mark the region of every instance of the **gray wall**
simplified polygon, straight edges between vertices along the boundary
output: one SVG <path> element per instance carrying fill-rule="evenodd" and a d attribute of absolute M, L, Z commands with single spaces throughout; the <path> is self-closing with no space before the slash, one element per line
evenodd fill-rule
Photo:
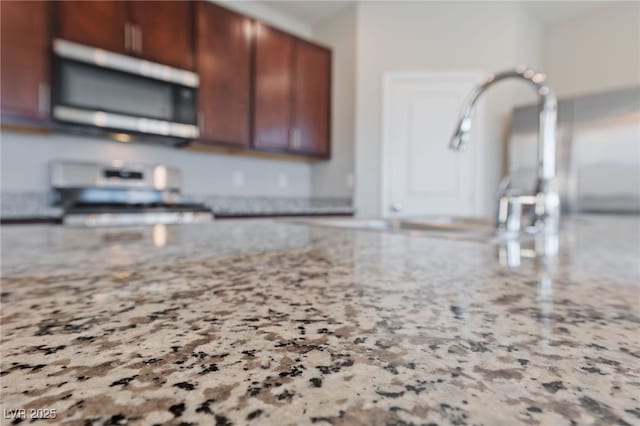
<path fill-rule="evenodd" d="M 154 145 L 123 143 L 89 137 L 63 134 L 43 135 L 0 131 L 1 186 L 2 192 L 43 192 L 48 189 L 47 168 L 48 162 L 55 159 L 72 159 L 94 161 L 121 160 L 126 162 L 161 163 L 180 168 L 183 174 L 183 189 L 185 193 L 197 195 L 278 196 L 310 196 L 311 169 L 309 164 L 281 160 L 263 159 L 199 152 Z"/>
<path fill-rule="evenodd" d="M 640 86 L 640 1 L 622 2 L 612 1 L 602 3 L 588 12 L 571 18 L 550 23 L 544 30 L 544 66 L 558 96 L 565 97 L 598 92 L 611 89 Z"/>
<path fill-rule="evenodd" d="M 315 163 L 312 167 L 312 177 L 311 186 L 313 195 L 321 197 L 351 197 L 353 192 L 354 151 L 355 145 L 354 135 L 355 119 L 354 99 L 355 95 L 355 5 L 343 10 L 334 17 L 321 23 L 314 27 L 314 35 L 317 40 L 331 47 L 333 52 L 332 75 L 332 113 L 331 117 L 332 129 L 331 133 L 332 149 L 332 160 Z"/>

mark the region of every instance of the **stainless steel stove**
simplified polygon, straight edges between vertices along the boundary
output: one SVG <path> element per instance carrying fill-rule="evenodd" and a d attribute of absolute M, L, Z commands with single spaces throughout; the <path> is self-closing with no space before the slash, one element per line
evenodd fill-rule
<path fill-rule="evenodd" d="M 95 227 L 104 226 L 122 226 L 210 222 L 214 218 L 210 209 L 204 205 L 184 200 L 181 195 L 181 175 L 179 170 L 162 165 L 127 164 L 117 161 L 106 164 L 72 161 L 57 161 L 50 164 L 50 180 L 54 204 L 64 208 L 63 223 L 67 225 Z"/>

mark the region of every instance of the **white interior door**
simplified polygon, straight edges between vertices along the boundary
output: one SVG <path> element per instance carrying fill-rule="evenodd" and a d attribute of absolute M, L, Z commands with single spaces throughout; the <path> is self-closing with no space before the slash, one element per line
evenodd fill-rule
<path fill-rule="evenodd" d="M 473 87 L 483 78 L 481 73 L 453 72 L 449 73 L 389 73 L 385 75 L 384 88 L 384 112 L 382 154 L 383 162 L 383 216 L 455 215 L 460 216 L 478 215 L 480 211 L 480 195 L 482 184 L 482 165 L 478 154 L 482 147 L 482 105 L 478 105 L 470 142 L 462 153 L 449 149 L 449 140 L 452 135 L 464 101 Z"/>

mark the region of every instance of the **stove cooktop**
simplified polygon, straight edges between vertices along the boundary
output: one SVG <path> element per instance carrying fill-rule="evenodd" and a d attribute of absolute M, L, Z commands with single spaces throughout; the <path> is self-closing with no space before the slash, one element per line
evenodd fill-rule
<path fill-rule="evenodd" d="M 139 204 L 93 204 L 79 203 L 67 208 L 63 217 L 63 225 L 92 227 L 107 226 L 124 226 L 193 223 L 210 222 L 213 218 L 211 210 L 204 205 L 195 203 L 165 204 L 161 203 Z"/>

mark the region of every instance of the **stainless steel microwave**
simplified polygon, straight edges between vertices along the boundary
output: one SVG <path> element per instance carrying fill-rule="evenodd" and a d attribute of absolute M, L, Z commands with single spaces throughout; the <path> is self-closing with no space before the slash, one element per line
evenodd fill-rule
<path fill-rule="evenodd" d="M 183 143 L 199 136 L 197 106 L 197 89 L 199 82 L 198 75 L 188 70 L 183 70 L 63 40 L 57 39 L 53 42 L 54 62 L 54 81 L 52 85 L 52 118 L 62 126 L 115 134 L 126 140 L 132 136 L 149 136 L 153 139 Z"/>

